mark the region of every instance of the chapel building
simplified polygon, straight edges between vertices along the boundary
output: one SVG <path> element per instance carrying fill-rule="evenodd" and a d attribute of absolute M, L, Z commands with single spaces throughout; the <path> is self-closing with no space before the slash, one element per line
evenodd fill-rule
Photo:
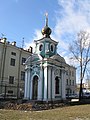
<path fill-rule="evenodd" d="M 64 58 L 60 56 L 57 52 L 57 48 L 58 42 L 52 39 L 51 40 L 50 33 L 51 35 L 51 30 L 48 25 L 48 16 L 46 16 L 46 21 L 45 26 L 42 30 L 43 38 L 34 41 L 36 46 L 35 48 L 35 52 L 26 60 L 25 65 L 25 87 L 24 98 L 30 100 L 37 100 L 46 101 L 65 100 L 66 98 L 66 94 L 75 93 L 76 79 L 76 70 L 75 68 L 71 66 L 66 63 Z M 71 87 L 70 89 L 70 85 L 66 83 L 68 79 L 68 83 L 69 83 L 70 77 L 67 76 L 67 70 L 69 70 L 72 69 L 74 73 L 73 81 L 74 80 L 73 86 L 71 82 Z"/>

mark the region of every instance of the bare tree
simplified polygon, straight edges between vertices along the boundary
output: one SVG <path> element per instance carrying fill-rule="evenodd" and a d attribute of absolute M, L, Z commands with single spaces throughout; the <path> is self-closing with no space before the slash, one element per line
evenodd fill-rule
<path fill-rule="evenodd" d="M 74 61 L 75 59 L 78 63 L 77 64 L 79 65 L 80 69 L 80 85 L 79 98 L 79 102 L 81 100 L 83 92 L 82 94 L 82 83 L 85 76 L 86 70 L 88 66 L 88 64 L 90 61 L 90 33 L 89 33 L 85 31 L 80 31 L 77 36 L 77 39 L 71 44 L 69 48 L 73 55 Z"/>

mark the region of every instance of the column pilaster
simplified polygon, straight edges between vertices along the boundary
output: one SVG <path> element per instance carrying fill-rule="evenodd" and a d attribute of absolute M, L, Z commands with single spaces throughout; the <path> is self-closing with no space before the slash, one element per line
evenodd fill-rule
<path fill-rule="evenodd" d="M 65 82 L 66 79 L 65 70 L 62 70 L 62 99 L 65 99 L 66 94 L 65 96 L 66 85 L 65 83 L 66 81 Z"/>
<path fill-rule="evenodd" d="M 48 98 L 48 71 L 47 73 L 48 67 L 46 66 L 44 66 L 44 100 L 45 102 Z"/>

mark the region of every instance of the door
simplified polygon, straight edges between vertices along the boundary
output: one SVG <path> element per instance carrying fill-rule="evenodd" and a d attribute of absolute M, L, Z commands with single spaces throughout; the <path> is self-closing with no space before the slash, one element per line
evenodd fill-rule
<path fill-rule="evenodd" d="M 33 86 L 32 90 L 33 94 L 32 92 L 32 98 L 33 100 L 37 100 L 38 92 L 38 76 L 35 75 L 33 78 L 33 83 L 32 88 Z"/>

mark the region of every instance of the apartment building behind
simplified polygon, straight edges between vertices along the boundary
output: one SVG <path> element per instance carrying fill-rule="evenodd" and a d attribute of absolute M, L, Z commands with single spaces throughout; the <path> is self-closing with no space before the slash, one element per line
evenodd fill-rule
<path fill-rule="evenodd" d="M 30 49 L 26 50 L 25 50 L 22 48 L 20 48 L 16 46 L 16 42 L 15 41 L 11 43 L 9 42 L 7 42 L 6 38 L 2 38 L 1 40 L 0 38 L 0 94 L 4 94 L 5 97 L 8 94 L 10 94 L 17 97 L 22 97 L 24 93 L 24 89 L 25 73 L 25 68 L 24 64 L 26 60 L 32 53 L 32 49 L 30 46 Z"/>
<path fill-rule="evenodd" d="M 76 68 L 67 64 L 66 67 L 66 95 L 68 96 L 74 94 L 72 95 L 76 94 Z"/>

